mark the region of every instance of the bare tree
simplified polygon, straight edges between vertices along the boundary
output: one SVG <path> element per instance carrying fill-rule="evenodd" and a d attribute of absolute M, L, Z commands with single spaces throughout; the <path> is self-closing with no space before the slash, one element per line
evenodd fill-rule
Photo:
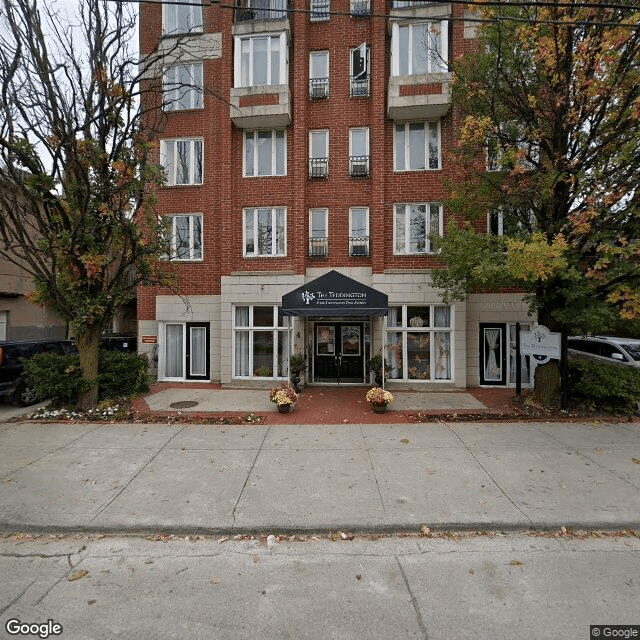
<path fill-rule="evenodd" d="M 101 333 L 114 316 L 119 306 L 132 299 L 139 284 L 175 285 L 175 274 L 161 258 L 168 252 L 168 241 L 155 211 L 155 190 L 164 180 L 163 168 L 153 163 L 156 135 L 166 115 L 161 81 L 163 67 L 179 58 L 179 50 L 188 44 L 189 36 L 172 39 L 170 44 L 140 60 L 137 50 L 136 6 L 107 0 L 82 0 L 75 24 L 55 9 L 55 5 L 29 0 L 0 0 L 0 255 L 25 269 L 34 279 L 33 301 L 48 305 L 73 328 L 84 376 L 93 383 L 91 391 L 80 397 L 79 406 L 87 410 L 97 402 L 98 345 Z"/>

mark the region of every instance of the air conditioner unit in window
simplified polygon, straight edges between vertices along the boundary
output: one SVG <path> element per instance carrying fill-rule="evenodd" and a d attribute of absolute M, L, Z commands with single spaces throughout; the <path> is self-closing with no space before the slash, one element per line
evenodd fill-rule
<path fill-rule="evenodd" d="M 351 176 L 367 176 L 369 172 L 367 163 L 352 163 L 350 172 Z"/>
<path fill-rule="evenodd" d="M 329 93 L 328 89 L 328 85 L 317 85 L 311 87 L 310 96 L 311 100 L 323 99 L 327 98 Z"/>
<path fill-rule="evenodd" d="M 351 255 L 354 256 L 366 256 L 368 255 L 367 246 L 364 244 L 354 244 L 351 248 Z"/>

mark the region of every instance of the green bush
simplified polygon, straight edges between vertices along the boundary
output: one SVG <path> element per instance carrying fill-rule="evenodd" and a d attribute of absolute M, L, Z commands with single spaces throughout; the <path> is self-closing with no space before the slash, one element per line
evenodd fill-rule
<path fill-rule="evenodd" d="M 569 388 L 572 399 L 584 402 L 588 407 L 632 414 L 636 408 L 636 403 L 640 402 L 640 369 L 629 367 L 584 360 L 570 360 L 569 365 Z"/>
<path fill-rule="evenodd" d="M 80 367 L 78 355 L 63 355 L 42 353 L 25 360 L 25 375 L 28 381 L 37 391 L 40 397 L 50 399 L 55 406 L 71 405 L 77 401 L 78 395 L 87 391 L 91 388 L 90 382 L 83 377 Z M 145 357 L 139 354 L 100 350 L 99 357 L 98 389 L 99 401 L 135 395 L 149 391 L 148 376 L 148 363 Z"/>

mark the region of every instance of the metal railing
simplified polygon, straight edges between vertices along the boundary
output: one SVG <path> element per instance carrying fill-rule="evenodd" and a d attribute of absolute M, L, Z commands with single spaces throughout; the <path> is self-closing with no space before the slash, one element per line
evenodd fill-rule
<path fill-rule="evenodd" d="M 369 96 L 370 86 L 370 82 L 368 76 L 362 78 L 350 76 L 350 97 L 365 97 Z"/>
<path fill-rule="evenodd" d="M 324 257 L 328 255 L 328 239 L 324 237 L 309 237 L 309 246 L 308 253 L 309 257 Z"/>
<path fill-rule="evenodd" d="M 234 18 L 235 22 L 258 21 L 267 21 L 282 20 L 288 18 L 288 0 L 242 0 L 235 4 L 235 13 Z"/>
<path fill-rule="evenodd" d="M 310 0 L 310 21 L 319 21 L 328 20 L 330 17 L 330 0 Z"/>
<path fill-rule="evenodd" d="M 369 0 L 350 0 L 350 12 L 352 17 L 362 17 L 370 15 L 370 4 Z"/>
<path fill-rule="evenodd" d="M 328 166 L 329 158 L 309 158 L 309 178 L 323 178 L 328 177 L 329 173 Z"/>
<path fill-rule="evenodd" d="M 325 99 L 329 97 L 329 80 L 328 76 L 323 78 L 311 78 L 309 81 L 309 95 L 311 100 Z"/>
<path fill-rule="evenodd" d="M 349 156 L 349 175 L 352 177 L 362 177 L 370 175 L 370 156 L 366 155 L 364 156 Z"/>
<path fill-rule="evenodd" d="M 350 256 L 361 257 L 369 257 L 369 236 L 358 236 L 356 237 L 349 237 L 349 252 Z"/>

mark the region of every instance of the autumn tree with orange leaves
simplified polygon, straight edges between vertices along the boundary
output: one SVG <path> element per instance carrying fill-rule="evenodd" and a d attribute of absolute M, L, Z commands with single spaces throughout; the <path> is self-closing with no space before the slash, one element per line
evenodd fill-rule
<path fill-rule="evenodd" d="M 607 331 L 621 319 L 640 319 L 640 13 L 637 2 L 599 2 L 537 3 L 517 2 L 483 7 L 478 10 L 478 52 L 462 56 L 453 63 L 453 102 L 462 120 L 460 143 L 448 158 L 456 176 L 448 184 L 451 196 L 447 205 L 457 216 L 442 239 L 434 238 L 447 268 L 433 271 L 433 284 L 444 289 L 446 300 L 464 299 L 470 292 L 504 286 L 516 287 L 525 292 L 539 322 L 554 330 Z M 479 232 L 488 215 L 493 216 L 503 235 Z"/>

